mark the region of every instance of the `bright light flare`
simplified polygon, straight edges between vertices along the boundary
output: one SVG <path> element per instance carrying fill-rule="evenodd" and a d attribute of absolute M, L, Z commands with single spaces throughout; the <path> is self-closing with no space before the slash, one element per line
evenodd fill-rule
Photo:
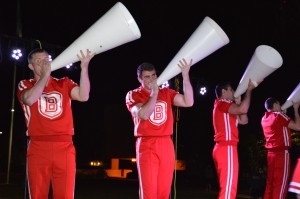
<path fill-rule="evenodd" d="M 161 86 L 161 88 L 169 87 L 169 84 L 167 80 L 166 82 L 164 82 Z"/>
<path fill-rule="evenodd" d="M 207 91 L 206 87 L 201 87 L 199 91 L 199 92 L 201 95 L 205 95 Z"/>
<path fill-rule="evenodd" d="M 14 58 L 15 60 L 19 60 L 22 56 L 22 53 L 20 49 L 14 49 L 12 52 L 12 56 L 11 54 L 12 58 Z"/>
<path fill-rule="evenodd" d="M 69 64 L 65 67 L 68 69 L 73 65 L 72 62 L 71 64 Z"/>

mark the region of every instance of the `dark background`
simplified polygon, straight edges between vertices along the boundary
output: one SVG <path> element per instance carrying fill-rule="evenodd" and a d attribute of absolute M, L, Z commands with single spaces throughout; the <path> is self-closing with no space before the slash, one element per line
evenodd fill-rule
<path fill-rule="evenodd" d="M 283 56 L 283 65 L 269 76 L 265 80 L 253 93 L 252 103 L 249 112 L 249 124 L 240 128 L 240 163 L 248 164 L 248 143 L 262 138 L 260 120 L 264 113 L 263 103 L 267 97 L 272 96 L 278 97 L 283 103 L 298 84 L 300 72 L 298 63 L 300 39 L 300 2 L 296 0 L 283 0 L 219 1 L 215 0 L 205 1 L 168 1 L 124 0 L 123 2 L 134 18 L 141 32 L 141 38 L 97 55 L 90 63 L 91 92 L 89 101 L 85 103 L 72 102 L 75 127 L 74 141 L 77 149 L 77 160 L 79 165 L 86 164 L 89 160 L 96 159 L 102 160 L 114 157 L 131 157 L 135 156 L 133 129 L 131 117 L 125 106 L 125 96 L 127 91 L 139 86 L 136 76 L 136 69 L 139 64 L 146 61 L 153 63 L 161 73 L 206 16 L 210 17 L 219 24 L 229 37 L 231 42 L 191 67 L 190 75 L 195 92 L 195 105 L 191 108 L 180 108 L 180 118 L 178 122 L 178 157 L 187 161 L 190 168 L 200 169 L 204 170 L 211 160 L 211 153 L 213 145 L 213 128 L 211 119 L 214 99 L 214 87 L 218 82 L 227 80 L 231 81 L 236 88 L 257 46 L 262 45 L 269 45 L 276 49 Z M 15 46 L 21 46 L 25 52 L 23 58 L 17 65 L 17 82 L 31 77 L 26 60 L 27 54 L 33 48 L 38 47 L 36 40 L 40 40 L 43 47 L 49 51 L 53 57 L 58 55 L 113 6 L 117 1 L 102 0 L 44 1 L 29 0 L 20 2 L 20 13 L 17 9 L 17 0 L 0 2 L 0 82 L 1 88 L 0 111 L 0 147 L 0 171 L 6 170 L 11 116 L 10 113 L 12 97 L 14 61 L 9 58 L 10 49 Z M 16 168 L 24 166 L 26 142 L 25 135 L 26 130 L 23 113 L 16 101 L 12 151 L 12 166 Z M 53 72 L 53 76 L 59 77 L 68 76 L 78 82 L 80 72 L 78 62 L 69 70 L 63 68 Z M 201 97 L 197 92 L 200 85 L 206 85 L 208 89 L 207 95 Z M 18 39 L 17 30 L 18 12 L 20 16 L 22 38 Z M 169 82 L 174 89 L 174 78 Z"/>

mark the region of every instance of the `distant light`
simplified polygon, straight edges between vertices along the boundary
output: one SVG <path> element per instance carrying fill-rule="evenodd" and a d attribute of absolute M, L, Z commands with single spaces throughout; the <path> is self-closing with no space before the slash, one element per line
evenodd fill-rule
<path fill-rule="evenodd" d="M 132 162 L 136 162 L 136 158 L 132 158 L 131 161 Z"/>
<path fill-rule="evenodd" d="M 90 166 L 97 167 L 102 166 L 102 163 L 99 161 L 90 161 Z"/>
<path fill-rule="evenodd" d="M 69 69 L 73 64 L 72 63 L 65 66 L 67 67 L 65 68 Z"/>
<path fill-rule="evenodd" d="M 14 112 L 16 110 L 12 109 L 11 108 L 11 112 Z"/>
<path fill-rule="evenodd" d="M 201 95 L 205 95 L 205 94 L 207 91 L 206 87 L 201 87 L 199 92 Z"/>
<path fill-rule="evenodd" d="M 166 82 L 164 82 L 161 86 L 161 88 L 169 87 L 169 84 L 167 80 Z"/>
<path fill-rule="evenodd" d="M 12 52 L 12 56 L 11 54 L 12 58 L 14 58 L 15 60 L 19 60 L 22 56 L 22 53 L 20 49 L 14 49 Z"/>
<path fill-rule="evenodd" d="M 0 135 L 4 134 L 2 133 L 4 132 L 0 132 Z"/>
<path fill-rule="evenodd" d="M 52 61 L 52 57 L 53 56 L 49 55 L 48 56 L 49 61 Z"/>

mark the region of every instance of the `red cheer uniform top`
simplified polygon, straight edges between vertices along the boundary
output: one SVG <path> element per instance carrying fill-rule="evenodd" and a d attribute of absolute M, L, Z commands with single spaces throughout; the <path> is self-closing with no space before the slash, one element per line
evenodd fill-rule
<path fill-rule="evenodd" d="M 28 136 L 33 136 L 74 135 L 73 119 L 72 115 L 71 102 L 71 90 L 75 87 L 79 85 L 74 82 L 66 77 L 59 79 L 54 78 L 50 76 L 48 83 L 39 99 L 35 103 L 30 106 L 23 104 L 20 99 L 22 93 L 27 90 L 33 87 L 36 82 L 36 79 L 24 80 L 20 81 L 18 85 L 18 89 L 17 96 L 22 107 L 25 117 L 27 128 L 28 128 L 27 133 Z"/>
<path fill-rule="evenodd" d="M 234 144 L 238 143 L 239 139 L 237 125 L 238 127 L 238 122 L 237 115 L 235 115 L 228 113 L 229 108 L 234 102 L 229 100 L 223 99 L 216 99 L 214 104 L 213 117 L 213 124 L 215 133 L 214 137 L 214 141 L 217 143 L 221 143 Z"/>
<path fill-rule="evenodd" d="M 291 137 L 290 130 L 288 127 L 288 125 L 291 120 L 287 115 L 281 112 L 266 112 L 264 116 L 262 117 L 261 124 L 263 129 L 266 142 L 265 147 L 267 149 L 287 149 L 291 147 Z"/>
<path fill-rule="evenodd" d="M 160 88 L 158 94 L 157 101 L 154 110 L 149 119 L 145 120 L 138 118 L 132 117 L 134 124 L 134 136 L 138 137 L 149 136 L 165 136 L 173 134 L 173 121 L 172 106 L 174 98 L 178 93 L 174 90 L 167 88 Z M 141 86 L 134 90 L 128 92 L 126 96 L 126 106 L 131 113 L 131 109 L 137 104 L 140 103 L 145 104 L 148 100 L 151 94 Z"/>

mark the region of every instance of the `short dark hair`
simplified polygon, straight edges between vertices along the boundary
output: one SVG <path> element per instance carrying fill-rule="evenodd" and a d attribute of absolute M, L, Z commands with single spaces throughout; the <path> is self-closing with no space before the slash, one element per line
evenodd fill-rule
<path fill-rule="evenodd" d="M 269 97 L 265 102 L 265 105 L 264 103 L 266 110 L 271 110 L 273 107 L 274 103 L 280 102 L 275 98 L 273 97 Z"/>
<path fill-rule="evenodd" d="M 218 84 L 217 86 L 216 84 L 215 90 L 215 94 L 217 98 L 220 98 L 222 94 L 222 89 L 228 90 L 226 89 L 231 86 L 231 83 L 227 81 L 228 82 L 223 82 Z"/>
<path fill-rule="evenodd" d="M 34 49 L 28 54 L 28 58 L 26 59 L 28 59 L 28 63 L 32 63 L 32 58 L 34 54 L 39 53 L 47 53 L 48 55 L 48 53 L 45 49 L 37 48 L 35 49 Z"/>
<path fill-rule="evenodd" d="M 141 78 L 142 72 L 145 71 L 151 71 L 156 70 L 154 66 L 155 65 L 153 65 L 150 63 L 145 62 L 141 64 L 140 64 L 137 69 L 137 74 L 139 78 Z"/>

